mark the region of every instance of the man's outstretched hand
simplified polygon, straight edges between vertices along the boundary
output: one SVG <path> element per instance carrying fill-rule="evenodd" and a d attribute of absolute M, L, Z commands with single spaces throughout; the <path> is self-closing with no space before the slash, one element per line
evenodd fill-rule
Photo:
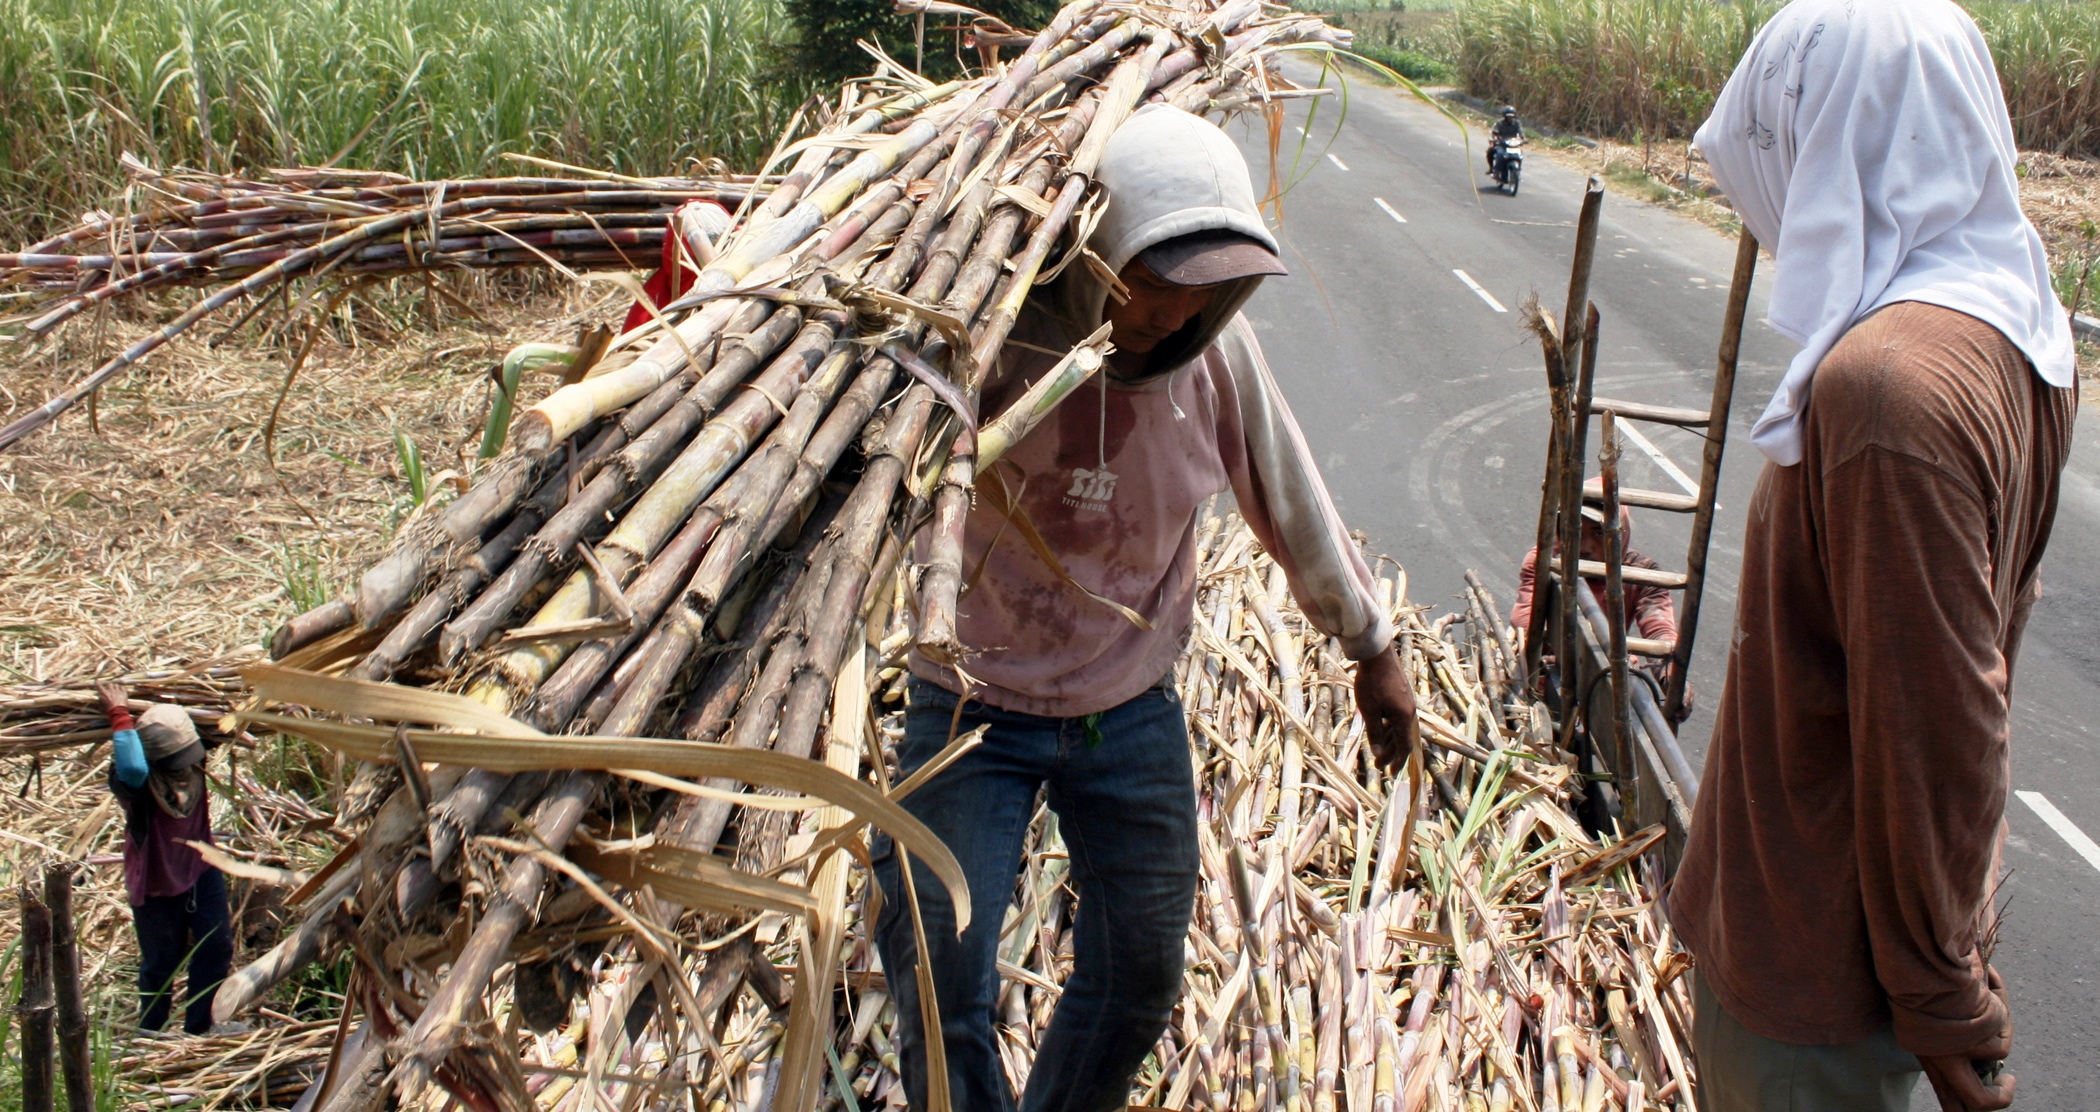
<path fill-rule="evenodd" d="M 1996 1066 L 2011 1050 L 2012 1025 L 2004 982 L 1995 968 L 1985 966 L 1989 987 L 1997 1002 L 1996 1011 L 2003 1017 L 1997 1035 L 1984 1044 L 1961 1054 L 1938 1056 L 1920 1056 L 1920 1062 L 1944 1112 L 1984 1112 L 2011 1107 L 2015 1092 L 2015 1077 Z M 1979 1063 L 1988 1063 L 1990 1072 L 1985 1073 Z"/>
<path fill-rule="evenodd" d="M 1385 651 L 1359 662 L 1355 682 L 1355 695 L 1372 749 L 1380 765 L 1389 771 L 1397 771 L 1405 762 L 1416 744 L 1416 699 L 1406 667 L 1397 651 L 1389 646 Z"/>

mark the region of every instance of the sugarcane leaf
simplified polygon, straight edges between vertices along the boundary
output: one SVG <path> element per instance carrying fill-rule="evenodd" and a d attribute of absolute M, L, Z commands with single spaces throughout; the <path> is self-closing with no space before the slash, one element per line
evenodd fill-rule
<path fill-rule="evenodd" d="M 1659 842 L 1667 832 L 1663 824 L 1653 824 L 1628 835 L 1623 839 L 1596 852 L 1568 871 L 1562 881 L 1564 887 L 1575 887 L 1608 873 L 1613 869 L 1634 859 Z"/>
<path fill-rule="evenodd" d="M 407 735 L 420 757 L 430 762 L 508 772 L 639 768 L 692 779 L 720 777 L 822 797 L 889 833 L 896 842 L 923 858 L 951 895 L 960 930 L 968 925 L 970 910 L 967 882 L 953 854 L 924 824 L 871 787 L 807 759 L 760 749 L 740 748 L 721 744 L 636 737 L 579 735 L 524 737 L 511 733 L 408 730 Z M 242 721 L 307 739 L 364 760 L 393 760 L 394 729 L 248 710 L 240 715 Z"/>
<path fill-rule="evenodd" d="M 387 683 L 347 679 L 274 664 L 257 663 L 241 669 L 240 674 L 262 701 L 304 706 L 318 711 L 389 721 L 457 727 L 510 738 L 539 738 L 547 735 L 473 699 L 459 695 Z"/>
<path fill-rule="evenodd" d="M 769 910 L 793 915 L 806 914 L 816 906 L 809 889 L 740 871 L 711 855 L 679 847 L 659 845 L 635 854 L 602 852 L 585 844 L 569 848 L 568 856 L 580 866 L 633 891 L 647 886 L 659 896 L 696 911 L 727 913 L 745 910 Z"/>

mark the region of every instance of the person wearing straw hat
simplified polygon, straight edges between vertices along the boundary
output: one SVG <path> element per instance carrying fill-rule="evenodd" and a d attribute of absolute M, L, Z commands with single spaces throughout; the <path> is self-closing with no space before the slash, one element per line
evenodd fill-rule
<path fill-rule="evenodd" d="M 230 971 L 234 948 L 225 877 L 189 843 L 212 843 L 205 768 L 207 749 L 189 715 L 177 705 L 151 704 L 134 721 L 123 687 L 107 682 L 98 686 L 113 732 L 113 762 L 109 784 L 125 809 L 124 877 L 139 947 L 140 1030 L 157 1033 L 166 1025 L 173 1005 L 173 981 L 188 960 L 183 1030 L 190 1035 L 212 1031 L 212 1004 L 217 988 Z"/>
<path fill-rule="evenodd" d="M 1001 987 L 996 950 L 1039 792 L 1057 818 L 1078 894 L 1074 965 L 1036 1054 L 1020 1106 L 1030 1111 L 1119 1109 L 1178 1001 L 1198 871 L 1197 805 L 1186 722 L 1170 676 L 1192 624 L 1199 517 L 1212 496 L 1228 491 L 1311 622 L 1357 662 L 1356 692 L 1372 751 L 1392 769 L 1413 746 L 1413 691 L 1367 564 L 1344 527 L 1240 308 L 1264 279 L 1285 274 L 1238 149 L 1218 127 L 1186 112 L 1158 104 L 1138 110 L 1111 138 L 1098 172 L 1109 202 L 1080 259 L 1030 299 L 982 396 L 983 411 L 996 413 L 1106 321 L 1115 347 L 1105 369 L 981 476 L 965 527 L 963 565 L 973 576 L 957 610 L 961 642 L 977 651 L 954 666 L 915 655 L 898 765 L 908 775 L 964 731 L 984 727 L 984 739 L 903 802 L 945 840 L 964 868 L 974 903 L 969 930 L 957 938 L 954 910 L 921 861 L 912 863 L 928 954 L 920 954 L 894 847 L 881 837 L 873 850 L 884 899 L 875 931 L 899 1018 L 903 1073 L 913 1107 L 927 1106 L 928 1061 L 914 970 L 923 957 L 934 985 L 953 1108 L 967 1112 L 1004 1112 L 1016 1107 L 992 1025 Z"/>
<path fill-rule="evenodd" d="M 1705 1110 L 1907 1109 L 1921 1071 L 1946 1110 L 1999 1109 L 2012 1103 L 2012 1022 L 2003 982 L 1989 964 L 1991 891 L 2008 787 L 2011 673 L 2053 521 L 2075 417 L 2075 361 L 2066 313 L 2055 297 L 2043 245 L 2018 204 L 2017 154 L 1998 77 L 1975 22 L 1950 0 L 1797 0 L 1771 18 L 1731 76 L 1696 140 L 1747 229 L 1776 257 L 1768 321 L 1802 345 L 1751 435 L 1768 459 L 1750 506 L 1730 663 L 1682 865 L 1668 898 L 1673 922 L 1694 955 L 1699 1102 Z"/>

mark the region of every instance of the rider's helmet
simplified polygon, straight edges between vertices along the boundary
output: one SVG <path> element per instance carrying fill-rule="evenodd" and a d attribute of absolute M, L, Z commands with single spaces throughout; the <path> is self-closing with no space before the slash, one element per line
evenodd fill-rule
<path fill-rule="evenodd" d="M 1505 105 L 1501 110 L 1501 115 L 1506 118 L 1512 118 L 1516 116 L 1517 110 L 1512 106 Z"/>

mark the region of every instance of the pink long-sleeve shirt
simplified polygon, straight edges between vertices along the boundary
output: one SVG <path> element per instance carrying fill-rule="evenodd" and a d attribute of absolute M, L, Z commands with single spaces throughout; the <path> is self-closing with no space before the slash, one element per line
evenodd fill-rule
<path fill-rule="evenodd" d="M 979 492 L 966 521 L 959 634 L 970 655 L 961 663 L 980 699 L 1002 709 L 1059 718 L 1104 711 L 1140 694 L 1167 674 L 1185 641 L 1193 615 L 1197 518 L 1206 499 L 1229 489 L 1256 537 L 1282 567 L 1295 598 L 1315 627 L 1339 640 L 1348 657 L 1361 660 L 1388 647 L 1395 629 L 1378 601 L 1369 569 L 1335 509 L 1299 428 L 1268 369 L 1250 324 L 1237 315 L 1199 356 L 1171 373 L 1131 385 L 1103 375 L 1083 385 L 979 481 Z M 980 413 L 997 414 L 1055 364 L 1065 341 L 1045 315 L 1025 314 L 983 393 Z M 1051 568 L 999 507 L 1011 495 L 1071 580 Z M 913 674 L 953 689 L 962 685 L 954 670 L 915 656 Z M 1131 608 L 1150 623 L 1149 631 L 1075 587 L 1071 581 Z"/>

